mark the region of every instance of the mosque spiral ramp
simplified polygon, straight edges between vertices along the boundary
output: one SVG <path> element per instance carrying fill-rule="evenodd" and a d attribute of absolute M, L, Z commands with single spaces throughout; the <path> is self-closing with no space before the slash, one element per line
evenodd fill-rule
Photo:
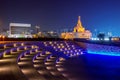
<path fill-rule="evenodd" d="M 78 46 L 73 43 L 69 41 L 40 41 L 38 42 L 18 42 L 2 44 L 0 46 L 0 80 L 69 80 L 68 75 L 67 77 L 67 72 L 63 65 L 68 58 L 81 55 L 81 54 L 85 54 L 83 52 L 84 50 Z"/>

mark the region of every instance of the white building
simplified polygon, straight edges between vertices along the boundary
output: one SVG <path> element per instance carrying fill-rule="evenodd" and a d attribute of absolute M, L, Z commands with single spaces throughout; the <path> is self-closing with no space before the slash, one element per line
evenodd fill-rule
<path fill-rule="evenodd" d="M 24 38 L 31 37 L 30 28 L 31 30 L 31 24 L 27 24 L 19 23 L 10 23 L 9 28 L 9 33 L 10 33 L 8 37 L 19 38 Z"/>

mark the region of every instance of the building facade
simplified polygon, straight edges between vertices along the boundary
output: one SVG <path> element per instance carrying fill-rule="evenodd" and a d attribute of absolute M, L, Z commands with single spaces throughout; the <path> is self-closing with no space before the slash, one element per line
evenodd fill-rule
<path fill-rule="evenodd" d="M 10 32 L 9 37 L 17 38 L 22 37 L 24 38 L 27 37 L 31 35 L 30 31 L 31 29 L 31 24 L 27 24 L 19 23 L 10 23 L 9 30 L 9 34 Z"/>
<path fill-rule="evenodd" d="M 69 32 L 61 33 L 61 38 L 68 39 L 78 38 L 85 39 L 90 39 L 92 35 L 92 33 L 88 30 L 85 29 L 82 25 L 80 18 L 80 17 L 79 15 L 77 25 L 74 27 L 73 32 Z"/>

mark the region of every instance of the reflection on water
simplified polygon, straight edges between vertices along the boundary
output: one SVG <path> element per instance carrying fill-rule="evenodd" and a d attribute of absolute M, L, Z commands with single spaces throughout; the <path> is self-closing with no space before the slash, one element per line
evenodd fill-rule
<path fill-rule="evenodd" d="M 67 62 L 63 65 L 67 68 L 68 68 L 69 73 L 75 77 L 78 79 L 76 80 L 81 80 L 79 79 L 86 80 L 120 80 L 120 57 L 118 56 L 110 56 L 100 55 L 90 54 L 87 54 L 80 56 L 76 58 L 74 58 L 67 60 Z M 70 67 L 71 66 L 73 67 Z"/>

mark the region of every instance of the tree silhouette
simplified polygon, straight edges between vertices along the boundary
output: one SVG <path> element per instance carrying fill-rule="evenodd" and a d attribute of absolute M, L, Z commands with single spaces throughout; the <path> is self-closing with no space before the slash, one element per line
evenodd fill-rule
<path fill-rule="evenodd" d="M 98 40 L 104 40 L 105 36 L 105 34 L 104 33 L 100 33 L 96 36 L 100 39 Z"/>

